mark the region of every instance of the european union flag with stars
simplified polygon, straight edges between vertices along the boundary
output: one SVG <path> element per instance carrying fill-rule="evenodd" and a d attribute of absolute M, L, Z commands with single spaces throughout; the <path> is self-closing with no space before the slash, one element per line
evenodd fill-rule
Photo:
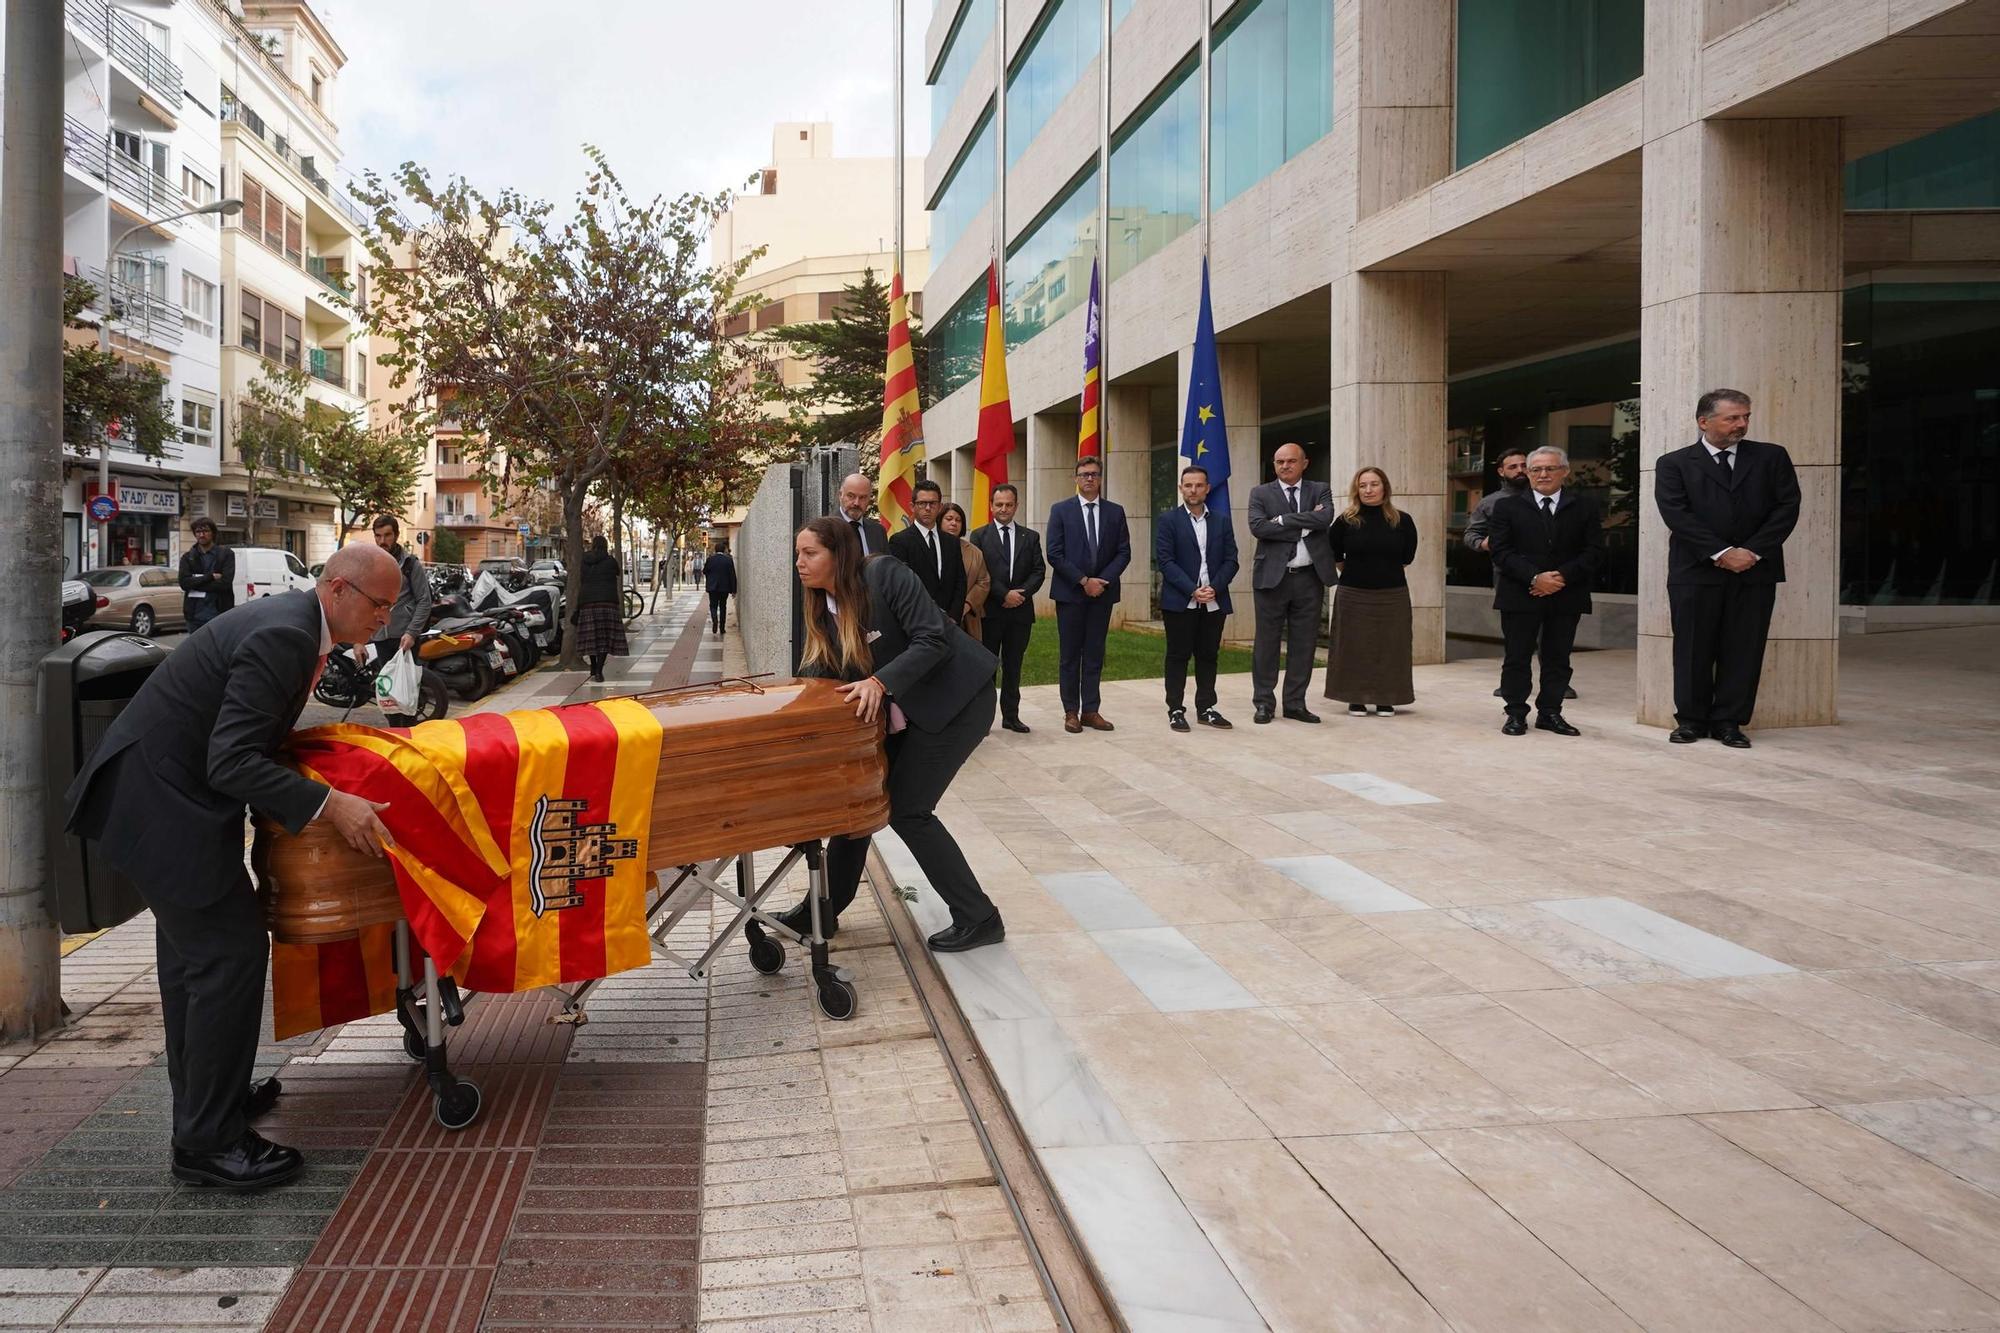
<path fill-rule="evenodd" d="M 1224 418 L 1219 366 L 1210 296 L 1208 265 L 1204 258 L 1197 329 L 1179 453 L 1184 463 L 1205 467 L 1212 487 L 1206 503 L 1226 517 L 1229 509 L 1227 486 L 1230 473 L 1230 459 Z"/>

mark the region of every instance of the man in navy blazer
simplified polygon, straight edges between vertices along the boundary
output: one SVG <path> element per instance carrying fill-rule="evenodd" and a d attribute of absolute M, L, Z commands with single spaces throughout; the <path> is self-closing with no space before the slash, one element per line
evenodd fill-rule
<path fill-rule="evenodd" d="M 1065 731 L 1074 734 L 1086 727 L 1102 731 L 1113 731 L 1113 725 L 1101 716 L 1100 680 L 1112 607 L 1120 598 L 1119 577 L 1131 561 L 1131 550 L 1126 516 L 1122 507 L 1101 497 L 1103 465 L 1096 456 L 1079 459 L 1075 471 L 1077 494 L 1053 505 L 1047 522 L 1046 555 L 1052 574 L 1050 585 L 1058 625 L 1060 691 L 1065 714 Z"/>
<path fill-rule="evenodd" d="M 1189 464 L 1182 470 L 1179 487 L 1184 503 L 1161 514 L 1156 524 L 1155 563 L 1161 577 L 1160 603 L 1166 630 L 1165 690 L 1170 728 L 1177 732 L 1189 732 L 1184 693 L 1189 659 L 1194 659 L 1197 681 L 1195 703 L 1198 722 L 1226 730 L 1232 726 L 1217 710 L 1216 672 L 1224 625 L 1232 609 L 1229 586 L 1239 569 L 1238 550 L 1228 516 L 1207 507 L 1209 477 L 1205 467 Z"/>

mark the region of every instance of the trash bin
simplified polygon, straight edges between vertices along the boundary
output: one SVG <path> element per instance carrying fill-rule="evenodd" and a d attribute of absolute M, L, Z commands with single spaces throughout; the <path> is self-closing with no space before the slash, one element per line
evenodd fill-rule
<path fill-rule="evenodd" d="M 73 934 L 115 928 L 146 907 L 128 878 L 111 867 L 94 844 L 65 831 L 68 787 L 112 722 L 170 651 L 151 640 L 127 633 L 100 631 L 81 635 L 45 657 L 40 666 L 39 697 L 44 729 L 45 812 L 49 878 L 62 931 Z"/>

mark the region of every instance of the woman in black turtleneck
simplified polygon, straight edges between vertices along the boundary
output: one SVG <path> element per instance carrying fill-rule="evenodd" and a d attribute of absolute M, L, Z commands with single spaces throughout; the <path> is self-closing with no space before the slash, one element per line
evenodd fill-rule
<path fill-rule="evenodd" d="M 1405 569 L 1415 558 L 1418 536 L 1413 518 L 1394 507 L 1389 479 L 1381 469 L 1370 466 L 1357 472 L 1350 484 L 1347 505 L 1329 527 L 1329 539 L 1340 574 L 1334 605 L 1330 658 L 1324 692 L 1327 698 L 1347 702 L 1349 715 L 1366 716 L 1372 704 L 1377 715 L 1388 715 L 1414 700 L 1412 668 L 1412 614 Z"/>

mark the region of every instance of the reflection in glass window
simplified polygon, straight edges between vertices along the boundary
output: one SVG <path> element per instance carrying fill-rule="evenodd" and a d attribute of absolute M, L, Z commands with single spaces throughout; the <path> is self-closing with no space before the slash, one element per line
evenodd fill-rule
<path fill-rule="evenodd" d="M 927 402 L 934 404 L 977 377 L 979 373 L 984 327 L 987 274 L 983 268 L 974 283 L 941 318 L 925 329 L 929 378 Z"/>
<path fill-rule="evenodd" d="M 1643 72 L 1644 0 L 1461 0 L 1458 7 L 1456 167 L 1466 166 L 1637 78 Z"/>
<path fill-rule="evenodd" d="M 975 59 L 987 47 L 995 26 L 993 0 L 967 0 L 945 43 L 939 63 L 930 80 L 931 132 L 934 141 L 941 133 L 943 125 L 965 84 Z"/>
<path fill-rule="evenodd" d="M 1096 0 L 1054 0 L 1010 75 L 1007 90 L 1007 163 L 1010 168 L 1076 85 L 1086 65 L 1097 55 L 1100 45 L 1100 11 Z"/>
<path fill-rule="evenodd" d="M 1132 9 L 1135 0 L 1113 0 L 1112 9 L 1112 20 L 1114 29 Z"/>
<path fill-rule="evenodd" d="M 1250 0 L 1239 5 L 1212 41 L 1211 208 L 1218 208 L 1329 132 L 1332 121 L 1332 0 Z"/>
<path fill-rule="evenodd" d="M 1114 281 L 1199 222 L 1200 199 L 1199 82 L 1193 62 L 1174 75 L 1113 140 L 1111 157 L 1108 260 L 1109 278 Z"/>
<path fill-rule="evenodd" d="M 1062 193 L 1045 215 L 1007 253 L 1003 302 L 1007 344 L 1010 350 L 1034 337 L 1087 299 L 1090 267 L 1094 255 L 1097 194 L 1097 176 L 1095 162 Z"/>
<path fill-rule="evenodd" d="M 993 115 L 990 106 L 965 150 L 948 175 L 932 209 L 930 246 L 933 257 L 941 257 L 949 253 L 971 222 L 986 205 L 992 196 L 995 179 L 993 156 Z"/>
<path fill-rule="evenodd" d="M 1846 169 L 1846 201 L 1849 209 L 1955 209 L 2000 207 L 2000 112 L 1993 112 L 1945 128 L 1850 163 Z"/>

